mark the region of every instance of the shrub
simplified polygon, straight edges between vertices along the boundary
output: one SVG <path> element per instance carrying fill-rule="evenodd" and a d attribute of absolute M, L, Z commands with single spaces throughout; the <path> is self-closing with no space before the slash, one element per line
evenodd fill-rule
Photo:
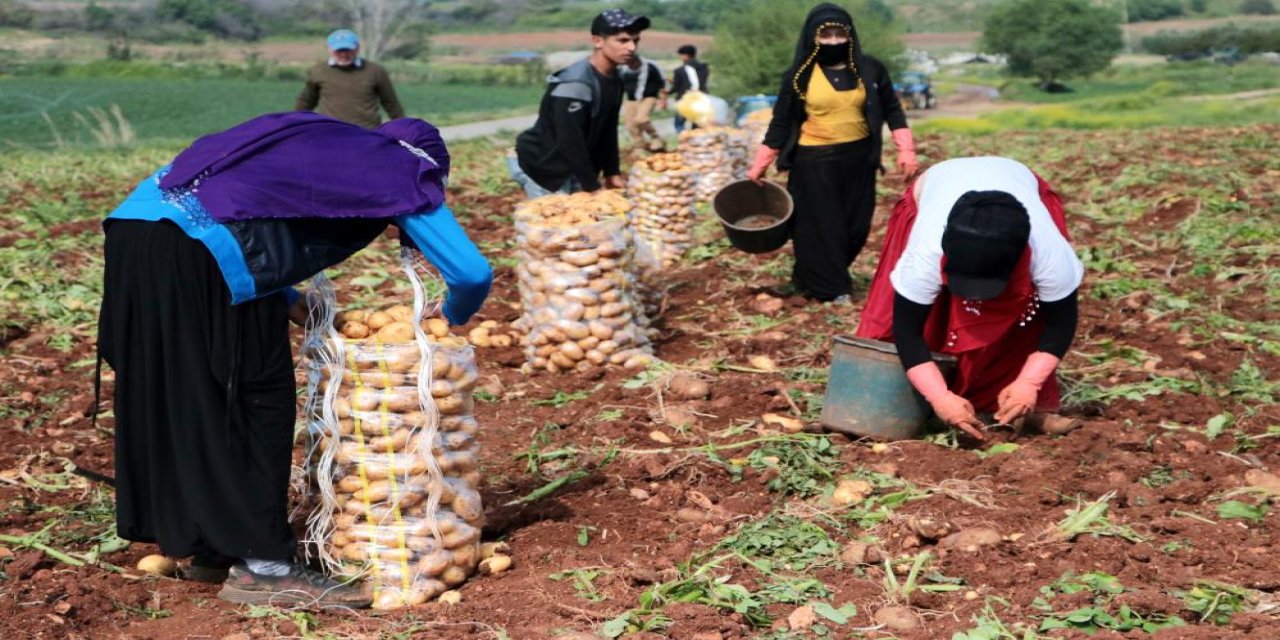
<path fill-rule="evenodd" d="M 1272 0 L 1243 0 L 1240 6 L 1240 12 L 1249 15 L 1272 15 L 1276 14 L 1276 8 Z"/>
<path fill-rule="evenodd" d="M 1123 45 L 1119 16 L 1111 9 L 1093 6 L 1086 0 L 1009 0 L 994 7 L 986 20 L 982 38 L 983 46 L 987 51 L 1007 55 L 1010 72 L 1017 75 L 1033 76 L 1039 79 L 1041 88 L 1046 90 L 1058 86 L 1059 80 L 1090 75 L 1108 67 Z"/>
<path fill-rule="evenodd" d="M 1127 17 L 1129 22 L 1157 21 L 1184 15 L 1184 7 L 1181 0 L 1127 0 Z"/>

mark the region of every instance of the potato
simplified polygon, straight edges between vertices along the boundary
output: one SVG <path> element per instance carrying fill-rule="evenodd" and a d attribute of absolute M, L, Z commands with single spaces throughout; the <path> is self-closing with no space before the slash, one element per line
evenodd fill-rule
<path fill-rule="evenodd" d="M 413 321 L 413 307 L 406 305 L 394 305 L 382 310 L 395 321 L 410 323 Z"/>
<path fill-rule="evenodd" d="M 448 322 L 441 318 L 429 318 L 423 321 L 424 326 L 424 330 L 432 336 L 438 338 L 449 336 L 450 330 Z"/>
<path fill-rule="evenodd" d="M 450 508 L 461 518 L 469 523 L 478 524 L 484 517 L 484 513 L 479 493 L 471 490 L 466 490 L 458 493 L 450 504 Z"/>
<path fill-rule="evenodd" d="M 353 322 L 362 323 L 366 320 L 368 313 L 362 310 L 348 310 L 337 314 L 336 318 L 339 323 Z"/>
<path fill-rule="evenodd" d="M 362 339 L 367 338 L 370 334 L 370 330 L 368 326 L 360 322 L 353 321 L 349 321 L 342 324 L 340 331 L 346 338 L 353 339 Z"/>
<path fill-rule="evenodd" d="M 451 587 L 455 587 L 465 582 L 468 576 L 467 570 L 455 565 L 447 568 L 440 576 L 442 582 Z M 440 600 L 444 601 L 443 594 Z"/>
<path fill-rule="evenodd" d="M 481 561 L 478 566 L 480 575 L 492 575 L 504 572 L 510 568 L 512 564 L 511 557 L 504 555 L 496 555 Z"/>
<path fill-rule="evenodd" d="M 434 577 L 438 576 L 453 564 L 453 552 L 441 549 L 422 555 L 417 564 L 417 569 L 428 576 Z"/>
<path fill-rule="evenodd" d="M 377 331 L 396 320 L 391 315 L 382 311 L 377 311 L 370 314 L 366 317 L 365 322 L 371 330 Z"/>
<path fill-rule="evenodd" d="M 412 342 L 415 338 L 415 331 L 413 326 L 410 322 L 400 321 L 395 321 L 387 324 L 378 330 L 376 335 L 377 339 L 383 342 L 390 342 L 394 343 L 403 342 Z"/>
<path fill-rule="evenodd" d="M 138 570 L 142 571 L 148 574 L 166 577 L 175 575 L 177 567 L 176 562 L 172 559 L 162 555 L 153 554 L 145 556 L 139 560 L 136 566 Z"/>
<path fill-rule="evenodd" d="M 468 569 L 474 568 L 479 560 L 479 546 L 476 544 L 469 544 L 457 548 L 451 551 L 451 564 Z"/>

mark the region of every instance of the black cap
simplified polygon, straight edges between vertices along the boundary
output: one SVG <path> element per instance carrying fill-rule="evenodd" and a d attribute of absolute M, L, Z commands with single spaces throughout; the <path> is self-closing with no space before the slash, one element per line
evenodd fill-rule
<path fill-rule="evenodd" d="M 1009 279 L 1027 247 L 1030 231 L 1030 221 L 1025 207 L 1011 194 L 1001 191 L 969 191 L 960 197 L 951 210 L 942 240 L 948 286 L 953 294 L 965 299 L 986 300 L 998 297 L 1005 289 Z"/>
<path fill-rule="evenodd" d="M 650 27 L 650 20 L 646 17 L 633 15 L 622 9 L 609 9 L 602 12 L 593 19 L 591 26 L 591 35 L 603 36 L 614 35 L 623 32 L 637 32 L 642 31 Z"/>

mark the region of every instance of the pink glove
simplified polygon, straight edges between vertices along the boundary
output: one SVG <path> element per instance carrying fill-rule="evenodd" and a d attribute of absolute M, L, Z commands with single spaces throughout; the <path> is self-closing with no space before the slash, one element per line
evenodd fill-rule
<path fill-rule="evenodd" d="M 892 131 L 892 136 L 897 152 L 897 164 L 900 171 L 908 178 L 913 177 L 919 169 L 915 149 L 913 136 L 910 127 L 903 127 Z"/>
<path fill-rule="evenodd" d="M 1039 392 L 1045 381 L 1052 375 L 1061 359 L 1045 352 L 1035 352 L 1028 357 L 1018 377 L 1000 392 L 998 399 L 998 410 L 994 417 L 998 423 L 1007 424 L 1032 412 L 1035 408 Z"/>
<path fill-rule="evenodd" d="M 981 432 L 982 423 L 977 417 L 971 403 L 949 390 L 938 366 L 933 361 L 914 366 L 906 372 L 908 379 L 915 388 L 929 403 L 940 419 L 950 426 L 960 428 L 977 439 L 985 441 L 985 437 Z"/>
<path fill-rule="evenodd" d="M 757 150 L 755 157 L 750 167 L 747 172 L 747 177 L 757 184 L 762 184 L 764 175 L 767 171 L 769 166 L 775 162 L 779 154 L 779 150 L 769 147 L 765 145 L 761 145 Z"/>

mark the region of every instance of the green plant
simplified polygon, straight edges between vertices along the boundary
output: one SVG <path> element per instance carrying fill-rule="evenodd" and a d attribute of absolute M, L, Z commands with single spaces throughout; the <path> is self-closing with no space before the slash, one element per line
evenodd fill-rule
<path fill-rule="evenodd" d="M 766 484 L 769 490 L 802 497 L 819 494 L 834 477 L 840 465 L 837 450 L 828 437 L 796 434 L 792 437 L 768 442 L 750 453 L 747 458 L 747 464 L 754 469 L 774 475 Z"/>
<path fill-rule="evenodd" d="M 1218 505 L 1217 510 L 1219 517 L 1225 519 L 1243 519 L 1255 524 L 1261 524 L 1269 511 L 1269 506 L 1265 503 L 1254 505 L 1235 500 L 1229 500 Z"/>
<path fill-rule="evenodd" d="M 610 572 L 606 569 L 600 568 L 581 568 L 553 573 L 548 576 L 552 580 L 561 581 L 566 580 L 570 581 L 578 597 L 594 602 L 599 602 L 605 600 L 604 596 L 597 591 L 594 581 L 601 576 Z"/>
<path fill-rule="evenodd" d="M 1224 583 L 1199 579 L 1189 591 L 1179 593 L 1187 609 L 1200 615 L 1200 621 L 1206 621 L 1221 625 L 1229 624 L 1233 616 L 1248 609 L 1256 599 L 1256 593 L 1244 588 Z"/>
<path fill-rule="evenodd" d="M 804 571 L 815 567 L 833 564 L 840 550 L 838 543 L 830 537 L 827 531 L 813 523 L 796 517 L 773 513 L 763 519 L 747 523 L 735 534 L 720 543 L 718 549 L 734 551 L 746 557 L 751 557 L 766 567 L 779 567 L 794 571 Z"/>
<path fill-rule="evenodd" d="M 1089 503 L 1079 502 L 1076 508 L 1068 512 L 1067 516 L 1057 524 L 1050 533 L 1051 537 L 1058 540 L 1069 541 L 1082 534 L 1088 533 L 1097 536 L 1116 536 L 1132 542 L 1140 542 L 1144 539 L 1128 527 L 1113 524 L 1107 517 L 1110 501 L 1115 498 L 1116 492 L 1112 491 Z"/>
<path fill-rule="evenodd" d="M 1046 614 L 1037 630 L 1042 632 L 1067 629 L 1082 631 L 1090 635 L 1104 629 L 1120 632 L 1135 630 L 1153 633 L 1161 629 L 1186 625 L 1185 621 L 1178 617 L 1156 614 L 1144 617 L 1131 609 L 1128 605 L 1112 606 L 1115 596 L 1125 592 L 1126 588 L 1116 577 L 1100 572 L 1089 572 L 1078 576 L 1068 573 L 1055 582 L 1040 589 L 1041 594 L 1032 605 Z M 1055 612 L 1052 602 L 1058 595 L 1072 595 L 1086 592 L 1093 595 L 1092 603 L 1066 612 Z"/>
<path fill-rule="evenodd" d="M 531 401 L 531 404 L 535 406 L 546 406 L 558 409 L 562 408 L 573 402 L 587 399 L 594 390 L 568 393 L 561 391 L 557 391 L 551 398 Z"/>
<path fill-rule="evenodd" d="M 883 561 L 885 575 L 883 581 L 883 589 L 886 595 L 891 601 L 906 604 L 911 601 L 911 597 L 916 591 L 935 592 L 947 592 L 961 590 L 963 582 L 935 574 L 936 577 L 921 576 L 921 572 L 933 559 L 932 553 L 922 552 L 910 558 L 910 564 L 906 565 L 905 578 L 900 581 L 895 573 L 894 563 L 887 558 Z M 932 584 L 920 584 L 921 577 L 932 580 Z"/>

